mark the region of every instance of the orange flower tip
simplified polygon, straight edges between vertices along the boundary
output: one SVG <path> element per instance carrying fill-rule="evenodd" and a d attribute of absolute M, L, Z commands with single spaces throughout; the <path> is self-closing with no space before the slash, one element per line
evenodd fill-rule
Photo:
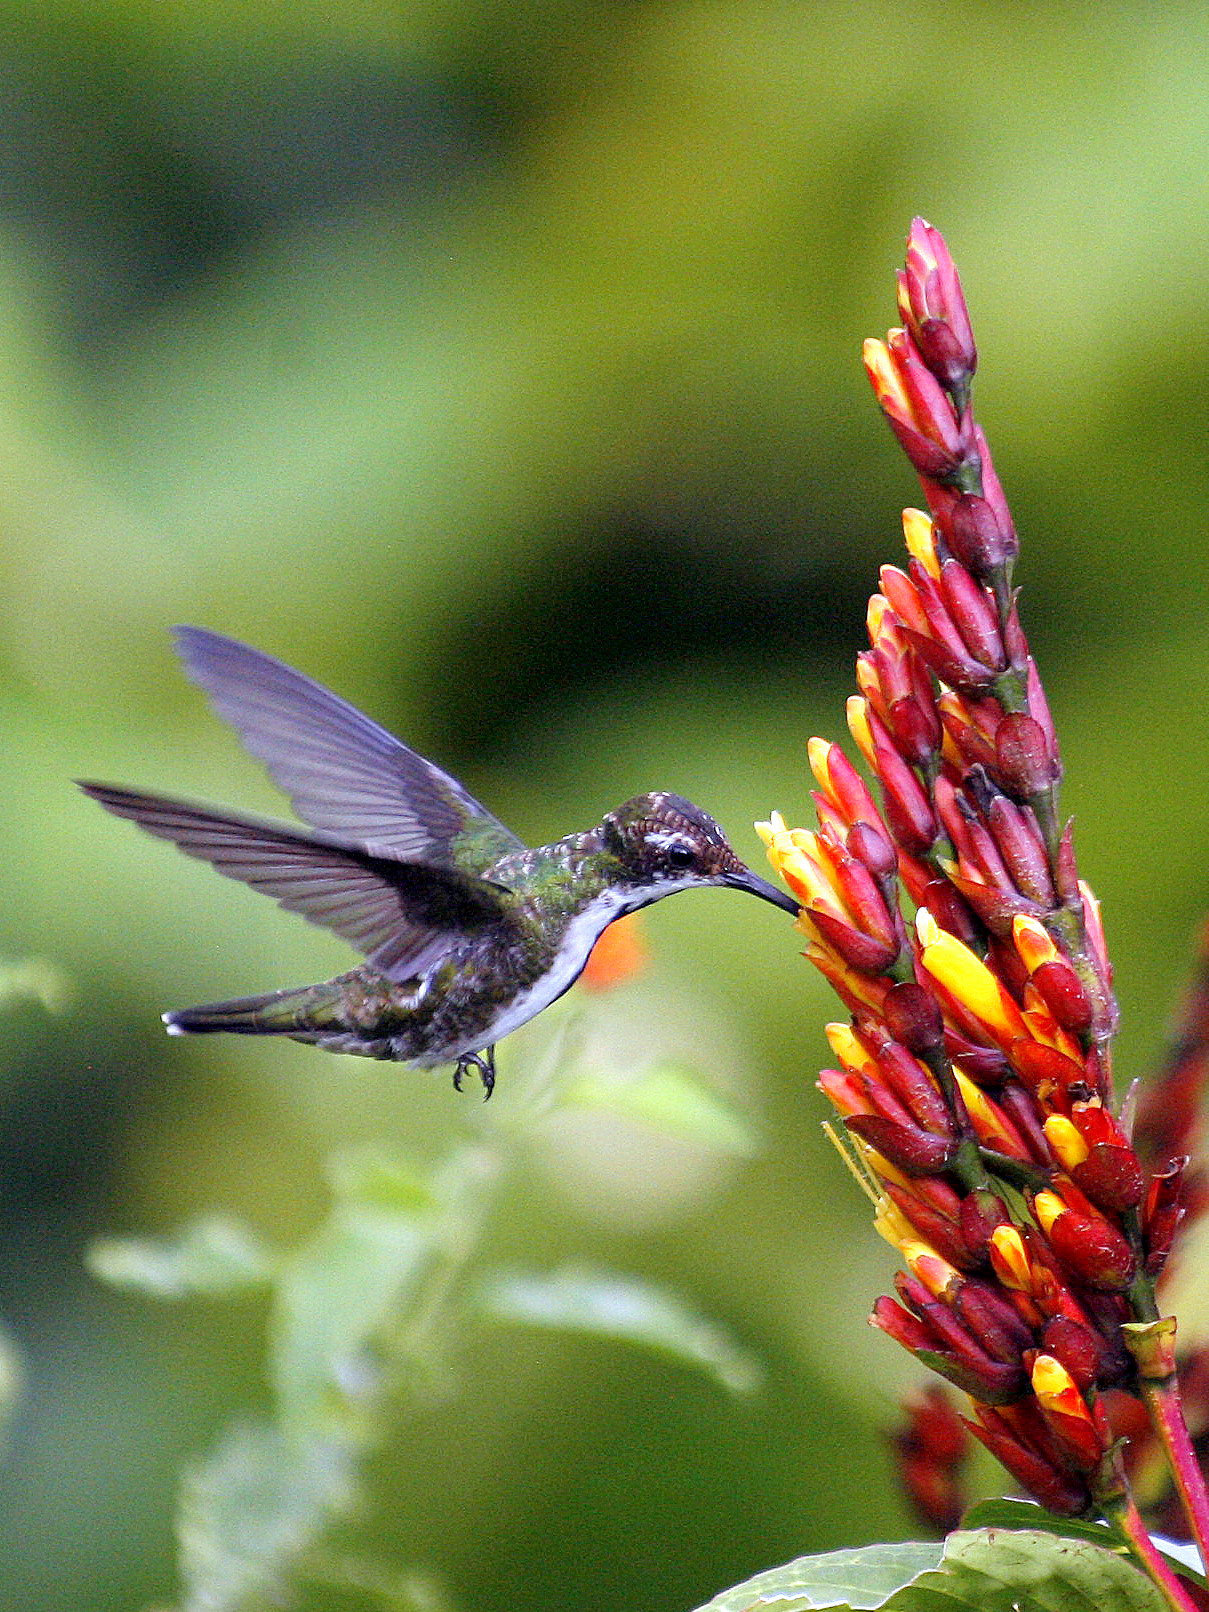
<path fill-rule="evenodd" d="M 580 977 L 581 984 L 590 991 L 602 991 L 618 986 L 642 971 L 649 961 L 649 950 L 646 944 L 640 915 L 635 912 L 614 920 L 598 937 Z"/>
<path fill-rule="evenodd" d="M 1043 1230 L 1048 1234 L 1056 1220 L 1063 1214 L 1068 1212 L 1068 1205 L 1055 1193 L 1043 1190 L 1035 1194 L 1033 1201 L 1033 1208 L 1037 1219 Z"/>
<path fill-rule="evenodd" d="M 1015 1226 L 1006 1224 L 996 1227 L 990 1238 L 990 1246 L 1003 1279 L 1018 1289 L 1028 1290 L 1032 1283 L 1032 1269 L 1020 1232 Z"/>
<path fill-rule="evenodd" d="M 880 339 L 871 337 L 864 340 L 862 344 L 862 358 L 865 366 L 876 385 L 883 377 L 887 377 L 887 384 L 894 385 L 895 379 L 890 354 L 886 343 Z"/>
<path fill-rule="evenodd" d="M 991 1102 L 983 1091 L 960 1069 L 954 1068 L 953 1072 L 967 1110 L 976 1126 L 987 1130 L 1000 1131 L 1001 1127 Z"/>
<path fill-rule="evenodd" d="M 1089 1148 L 1073 1122 L 1064 1115 L 1052 1114 L 1044 1122 L 1043 1128 L 1048 1142 L 1056 1160 L 1067 1171 L 1075 1169 L 1084 1163 L 1089 1156 Z"/>
<path fill-rule="evenodd" d="M 921 948 L 923 967 L 994 1034 L 1005 1040 L 1018 1039 L 1025 1031 L 1026 1027 L 1019 1011 L 993 973 L 978 956 L 954 936 L 941 928 L 925 906 L 916 912 L 916 930 Z"/>
<path fill-rule="evenodd" d="M 754 826 L 756 832 L 766 847 L 770 846 L 775 837 L 785 831 L 785 823 L 780 813 L 773 811 L 768 821 L 757 821 Z"/>
<path fill-rule="evenodd" d="M 1058 959 L 1061 955 L 1044 926 L 1035 918 L 1026 914 L 1020 914 L 1013 918 L 1012 927 L 1013 939 L 1019 956 L 1030 974 L 1044 963 Z"/>
<path fill-rule="evenodd" d="M 811 771 L 822 790 L 830 791 L 830 774 L 829 761 L 833 745 L 832 741 L 815 735 L 807 741 L 807 756 Z"/>
<path fill-rule="evenodd" d="M 911 1271 L 934 1296 L 940 1296 L 959 1276 L 957 1269 L 941 1256 L 929 1245 L 915 1237 L 900 1244 L 900 1250 L 906 1263 Z"/>

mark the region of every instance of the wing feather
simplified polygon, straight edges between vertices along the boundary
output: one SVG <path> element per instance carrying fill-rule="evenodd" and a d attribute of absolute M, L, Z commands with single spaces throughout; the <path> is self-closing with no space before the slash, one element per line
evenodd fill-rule
<path fill-rule="evenodd" d="M 247 749 L 261 760 L 304 822 L 354 842 L 386 848 L 402 858 L 454 867 L 456 840 L 459 866 L 476 865 L 480 872 L 504 854 L 522 848 L 519 840 L 452 778 L 335 693 L 277 659 L 223 635 L 192 626 L 174 628 L 175 643 L 189 677 L 206 692 L 216 712 L 235 729 Z"/>
<path fill-rule="evenodd" d="M 248 816 L 221 814 L 194 803 L 87 781 L 79 786 L 109 811 L 176 845 L 182 852 L 210 863 L 217 871 L 277 899 L 282 906 L 342 936 L 391 979 L 402 980 L 422 971 L 470 931 L 505 917 L 500 888 L 467 874 L 396 859 L 392 854 Z"/>

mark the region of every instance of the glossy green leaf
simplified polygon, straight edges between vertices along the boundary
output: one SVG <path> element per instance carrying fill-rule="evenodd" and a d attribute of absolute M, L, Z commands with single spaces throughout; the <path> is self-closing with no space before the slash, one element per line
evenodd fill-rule
<path fill-rule="evenodd" d="M 670 1061 L 656 1063 L 632 1077 L 619 1077 L 593 1071 L 584 1073 L 569 1084 L 564 1099 L 568 1106 L 611 1112 L 642 1124 L 660 1134 L 716 1152 L 739 1157 L 750 1157 L 757 1149 L 756 1139 L 744 1118 L 702 1083 L 701 1077 L 687 1067 Z"/>
<path fill-rule="evenodd" d="M 924 1572 L 937 1567 L 943 1558 L 941 1543 L 904 1542 L 896 1544 L 882 1544 L 797 1558 L 781 1567 L 765 1571 L 714 1598 L 697 1612 L 754 1612 L 765 1607 L 777 1612 L 811 1612 L 818 1608 L 872 1609 L 882 1607 L 895 1592 Z"/>
<path fill-rule="evenodd" d="M 760 1361 L 717 1323 L 694 1312 L 676 1296 L 652 1284 L 587 1266 L 567 1265 L 547 1273 L 503 1271 L 485 1280 L 477 1291 L 480 1312 L 492 1319 L 596 1335 L 636 1344 L 702 1370 L 730 1392 L 749 1393 L 758 1388 L 764 1376 Z"/>
<path fill-rule="evenodd" d="M 982 1529 L 951 1534 L 943 1545 L 911 1543 L 876 1546 L 803 1558 L 759 1575 L 715 1598 L 698 1612 L 816 1612 L 825 1607 L 863 1612 L 884 1607 L 895 1612 L 1106 1612 L 1165 1612 L 1166 1600 L 1132 1562 L 1092 1541 L 1059 1537 L 1037 1530 Z"/>
<path fill-rule="evenodd" d="M 352 1493 L 347 1450 L 336 1440 L 288 1440 L 272 1427 L 243 1424 L 227 1434 L 213 1454 L 185 1473 L 181 1488 L 177 1524 L 180 1572 L 184 1591 L 181 1612 L 245 1612 L 248 1607 L 288 1603 L 291 1575 L 303 1553 L 311 1547 L 330 1518 L 348 1507 Z"/>
<path fill-rule="evenodd" d="M 274 1272 L 275 1258 L 268 1246 L 245 1224 L 221 1215 L 209 1215 L 188 1223 L 174 1238 L 158 1239 L 126 1238 L 101 1238 L 94 1241 L 87 1253 L 87 1264 L 94 1275 L 112 1285 L 127 1288 L 161 1299 L 178 1299 L 191 1296 L 218 1297 L 266 1285 Z"/>

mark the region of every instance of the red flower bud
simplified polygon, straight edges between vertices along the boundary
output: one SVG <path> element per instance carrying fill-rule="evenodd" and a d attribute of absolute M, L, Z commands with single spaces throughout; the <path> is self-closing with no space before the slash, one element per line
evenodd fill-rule
<path fill-rule="evenodd" d="M 947 1168 L 957 1151 L 957 1142 L 949 1137 L 935 1135 L 915 1126 L 879 1115 L 858 1114 L 845 1117 L 845 1125 L 905 1173 L 911 1175 L 929 1175 Z"/>
<path fill-rule="evenodd" d="M 925 365 L 906 330 L 891 330 L 887 343 L 865 341 L 864 360 L 879 405 L 913 466 L 922 474 L 945 480 L 956 474 L 972 451 L 972 437 L 962 429 L 944 389 Z"/>
<path fill-rule="evenodd" d="M 1065 1268 L 1093 1289 L 1112 1292 L 1127 1289 L 1136 1273 L 1137 1263 L 1127 1238 L 1104 1219 L 1067 1208 L 1045 1226 L 1047 1240 Z"/>
<path fill-rule="evenodd" d="M 910 1501 L 924 1525 L 942 1537 L 957 1526 L 967 1501 L 960 1479 L 961 1470 L 971 1451 L 970 1439 L 963 1424 L 942 1387 L 930 1386 L 905 1404 L 905 1423 L 892 1435 L 891 1442 L 896 1455 L 900 1479 Z"/>
<path fill-rule="evenodd" d="M 997 1226 L 1007 1223 L 1010 1218 L 1002 1202 L 994 1193 L 984 1189 L 970 1194 L 962 1200 L 959 1215 L 962 1238 L 967 1248 L 981 1260 L 986 1260 L 990 1238 Z"/>
<path fill-rule="evenodd" d="M 1039 1441 L 1028 1441 L 1015 1430 L 1004 1414 L 986 1406 L 975 1406 L 978 1422 L 967 1420 L 965 1425 L 1022 1486 L 1046 1509 L 1059 1516 L 1074 1516 L 1085 1512 L 1091 1504 L 1091 1498 L 1085 1482 L 1046 1450 Z"/>
<path fill-rule="evenodd" d="M 908 1311 L 887 1297 L 879 1298 L 869 1318 L 870 1324 L 886 1332 L 940 1375 L 985 1404 L 1009 1404 L 1020 1397 L 1028 1385 L 1022 1364 L 995 1362 L 938 1299 L 934 1299 L 921 1284 L 901 1274 L 895 1281 L 901 1298 L 912 1308 Z"/>
<path fill-rule="evenodd" d="M 825 942 L 851 967 L 863 974 L 874 975 L 884 974 L 894 964 L 899 952 L 899 946 L 863 933 L 842 919 L 812 903 L 805 910 Z"/>
<path fill-rule="evenodd" d="M 991 508 L 1000 534 L 1004 563 L 1011 563 L 1018 555 L 1019 545 L 1014 523 L 1000 482 L 994 467 L 992 456 L 982 428 L 975 424 L 973 434 L 981 468 L 982 495 Z M 1030 709 L 1035 716 L 1039 714 L 1034 705 L 1030 694 Z"/>
<path fill-rule="evenodd" d="M 972 494 L 962 493 L 953 495 L 938 513 L 943 532 L 956 559 L 978 579 L 985 582 L 1018 551 L 1018 543 L 1013 529 L 1004 532 L 993 505 L 985 498 Z"/>
<path fill-rule="evenodd" d="M 870 721 L 874 739 L 875 767 L 883 792 L 885 815 L 895 841 L 914 856 L 922 856 L 929 851 L 937 836 L 937 824 L 927 797 L 915 776 L 892 745 L 884 727 L 871 714 Z"/>
<path fill-rule="evenodd" d="M 914 1053 L 922 1055 L 942 1049 L 944 1041 L 943 1018 L 934 997 L 917 983 L 903 982 L 893 986 L 887 994 L 883 1008 L 886 1025 L 892 1037 Z"/>
<path fill-rule="evenodd" d="M 947 390 L 964 399 L 977 364 L 977 354 L 968 313 L 958 274 L 941 233 L 918 217 L 912 222 L 904 268 L 898 275 L 898 301 L 900 314 L 927 366 Z"/>
<path fill-rule="evenodd" d="M 960 1285 L 953 1297 L 953 1311 L 992 1358 L 1004 1364 L 1019 1363 L 1024 1351 L 1032 1345 L 1034 1340 L 1030 1329 L 999 1290 L 987 1282 L 968 1280 Z"/>
<path fill-rule="evenodd" d="M 942 564 L 939 585 L 950 618 L 956 627 L 969 654 L 980 666 L 994 672 L 1005 670 L 1007 660 L 999 628 L 997 614 L 983 586 L 976 581 L 965 567 L 955 560 L 947 560 Z"/>
<path fill-rule="evenodd" d="M 1042 1345 L 1046 1353 L 1051 1354 L 1061 1362 L 1082 1392 L 1087 1393 L 1100 1382 L 1100 1372 L 1105 1356 L 1105 1350 L 1097 1334 L 1077 1320 L 1064 1315 L 1058 1315 L 1047 1321 L 1042 1333 Z"/>
<path fill-rule="evenodd" d="M 1072 965 L 1064 959 L 1055 959 L 1041 964 L 1030 976 L 1031 982 L 1037 989 L 1058 1024 L 1076 1034 L 1082 1034 L 1091 1027 L 1094 1015 L 1093 1006 L 1079 977 Z"/>
<path fill-rule="evenodd" d="M 1048 910 L 1056 903 L 1046 850 L 1033 813 L 1026 807 L 1021 808 L 1001 793 L 987 789 L 985 793 L 984 815 L 997 847 L 1017 889 L 1023 895 Z M 976 774 L 970 785 L 978 789 Z"/>
<path fill-rule="evenodd" d="M 1030 716 L 1020 713 L 1008 713 L 996 729 L 997 774 L 1005 789 L 1019 800 L 1026 800 L 1043 792 L 1059 777 L 1061 769 L 1040 723 Z"/>
<path fill-rule="evenodd" d="M 892 843 L 879 824 L 875 826 L 867 821 L 857 821 L 848 831 L 844 839 L 845 846 L 850 854 L 864 865 L 874 877 L 881 879 L 889 878 L 896 871 L 897 861 Z"/>

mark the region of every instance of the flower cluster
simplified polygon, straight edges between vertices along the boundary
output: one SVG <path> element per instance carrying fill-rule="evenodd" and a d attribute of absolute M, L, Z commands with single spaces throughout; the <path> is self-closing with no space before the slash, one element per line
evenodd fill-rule
<path fill-rule="evenodd" d="M 1111 1045 L 1118 1018 L 1097 902 L 1078 876 L 1071 828 L 1059 813 L 1060 756 L 1044 692 L 1019 619 L 1012 579 L 1019 540 L 969 397 L 977 354 L 957 273 L 940 233 L 916 219 L 898 285 L 902 327 L 865 346 L 865 362 L 880 406 L 919 477 L 928 509 L 905 511 L 906 568 L 884 567 L 867 616 L 870 648 L 859 656 L 848 729 L 877 786 L 877 798 L 839 746 L 816 738 L 809 747 L 818 829 L 789 827 L 777 813 L 759 828 L 772 863 L 799 900 L 807 955 L 837 991 L 852 1021 L 827 1027 L 835 1064 L 819 1077 L 875 1190 L 877 1228 L 903 1255 L 896 1297 L 879 1299 L 870 1320 L 973 1399 L 967 1425 L 1036 1499 L 1056 1513 L 1120 1512 L 1125 1481 L 1111 1406 L 1121 1395 L 1142 1404 L 1148 1385 L 1170 1381 L 1170 1349 L 1155 1342 L 1154 1283 L 1179 1225 L 1182 1160 L 1169 1156 L 1149 1175 L 1114 1109 Z"/>

